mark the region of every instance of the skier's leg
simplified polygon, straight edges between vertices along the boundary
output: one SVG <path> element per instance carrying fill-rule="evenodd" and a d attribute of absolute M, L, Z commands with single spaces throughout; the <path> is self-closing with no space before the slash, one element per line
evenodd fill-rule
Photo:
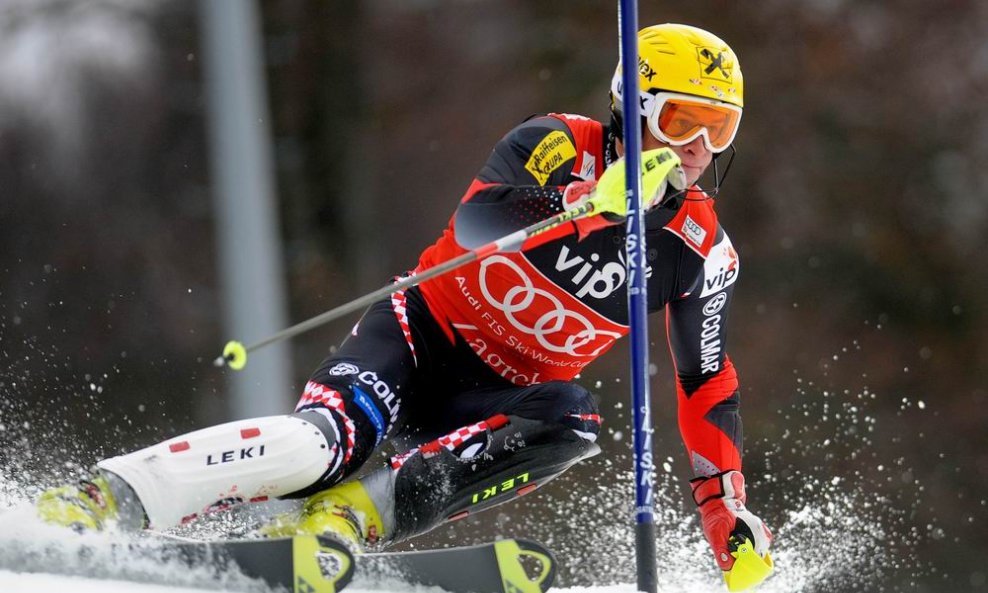
<path fill-rule="evenodd" d="M 345 483 L 313 496 L 306 503 L 300 531 L 321 531 L 326 516 L 345 516 L 367 543 L 378 541 L 393 543 L 428 531 L 445 521 L 457 519 L 526 494 L 555 477 L 577 462 L 600 451 L 595 443 L 600 421 L 595 404 L 590 393 L 575 383 L 551 382 L 523 388 L 510 388 L 495 392 L 465 394 L 452 404 L 465 412 L 492 414 L 485 420 L 464 426 L 405 454 L 392 459 L 389 465 L 360 479 Z"/>
<path fill-rule="evenodd" d="M 117 519 L 122 527 L 136 529 L 148 526 L 163 528 L 192 520 L 198 515 L 241 503 L 262 501 L 306 487 L 322 478 L 333 461 L 334 436 L 320 415 L 309 413 L 266 417 L 232 422 L 195 431 L 131 453 L 99 461 L 91 478 L 50 490 L 37 501 L 39 516 L 51 523 L 99 530 L 107 520 Z"/>
<path fill-rule="evenodd" d="M 99 530 L 108 519 L 119 519 L 122 526 L 136 528 L 150 525 L 160 529 L 186 521 L 203 513 L 241 503 L 279 497 L 296 497 L 327 488 L 358 468 L 399 420 L 401 393 L 410 383 L 415 361 L 393 303 L 384 300 L 371 307 L 337 353 L 326 360 L 308 384 L 294 414 L 237 421 L 196 431 L 135 452 L 98 462 L 98 473 L 92 479 L 48 491 L 37 502 L 39 516 L 52 523 Z"/>

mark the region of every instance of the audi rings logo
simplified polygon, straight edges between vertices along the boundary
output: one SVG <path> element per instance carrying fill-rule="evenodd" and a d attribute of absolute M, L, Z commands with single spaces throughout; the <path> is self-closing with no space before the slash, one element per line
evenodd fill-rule
<path fill-rule="evenodd" d="M 503 313 L 510 324 L 516 329 L 535 338 L 540 346 L 548 351 L 578 357 L 593 357 L 622 334 L 596 328 L 591 321 L 581 314 L 567 309 L 555 295 L 534 285 L 523 269 L 506 257 L 495 255 L 482 261 L 479 276 L 480 288 L 483 295 L 492 306 Z M 513 274 L 517 279 L 507 281 L 508 289 L 501 294 L 493 294 L 487 277 L 493 267 L 500 267 L 495 271 L 498 275 L 510 279 Z"/>
<path fill-rule="evenodd" d="M 709 317 L 719 312 L 723 307 L 727 299 L 727 293 L 721 292 L 704 305 L 703 310 L 704 315 Z"/>

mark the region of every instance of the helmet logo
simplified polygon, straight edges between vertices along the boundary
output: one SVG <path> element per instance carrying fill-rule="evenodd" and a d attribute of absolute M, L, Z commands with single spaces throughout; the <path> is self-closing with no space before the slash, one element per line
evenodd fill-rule
<path fill-rule="evenodd" d="M 728 68 L 733 69 L 733 64 L 729 63 L 725 63 L 725 53 L 719 50 L 707 48 L 698 48 L 698 58 L 703 74 L 703 78 L 713 78 L 719 80 L 730 82 L 732 77 Z M 719 71 L 720 76 L 715 75 L 715 71 Z"/>
<path fill-rule="evenodd" d="M 655 70 L 644 60 L 639 56 L 638 60 L 639 70 L 640 75 L 647 79 L 648 82 L 652 82 L 653 77 L 657 74 Z"/>
<path fill-rule="evenodd" d="M 611 98 L 612 108 L 620 112 L 623 108 L 621 104 L 623 96 L 623 82 L 619 71 L 612 81 Z M 655 95 L 644 90 L 640 90 L 639 103 L 640 114 L 647 117 L 651 110 L 655 99 Z M 650 69 L 654 77 L 655 71 Z"/>

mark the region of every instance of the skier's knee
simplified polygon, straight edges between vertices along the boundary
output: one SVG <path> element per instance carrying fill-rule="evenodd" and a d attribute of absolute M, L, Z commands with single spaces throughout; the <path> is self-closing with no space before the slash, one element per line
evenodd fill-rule
<path fill-rule="evenodd" d="M 527 398 L 514 413 L 524 418 L 539 420 L 552 424 L 559 424 L 571 430 L 586 440 L 595 442 L 602 422 L 597 405 L 591 393 L 583 387 L 573 382 L 554 381 L 540 385 L 538 391 Z"/>
<path fill-rule="evenodd" d="M 354 367 L 354 372 L 347 375 L 329 375 L 319 378 L 321 382 L 311 380 L 307 383 L 293 415 L 310 421 L 322 431 L 330 445 L 333 460 L 327 473 L 319 482 L 291 495 L 292 497 L 308 495 L 331 486 L 357 470 L 380 444 L 397 421 L 398 409 L 398 399 L 388 386 L 372 372 L 361 372 Z"/>

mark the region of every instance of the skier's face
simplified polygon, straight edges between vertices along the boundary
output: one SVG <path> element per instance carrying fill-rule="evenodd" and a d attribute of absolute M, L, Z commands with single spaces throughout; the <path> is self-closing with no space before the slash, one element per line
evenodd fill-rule
<path fill-rule="evenodd" d="M 668 146 L 673 152 L 679 156 L 682 162 L 682 166 L 686 174 L 688 184 L 693 185 L 702 175 L 712 161 L 713 153 L 706 148 L 702 136 L 698 136 L 690 142 L 681 146 L 672 146 L 659 140 L 646 130 L 643 136 L 643 150 L 649 150 Z"/>

